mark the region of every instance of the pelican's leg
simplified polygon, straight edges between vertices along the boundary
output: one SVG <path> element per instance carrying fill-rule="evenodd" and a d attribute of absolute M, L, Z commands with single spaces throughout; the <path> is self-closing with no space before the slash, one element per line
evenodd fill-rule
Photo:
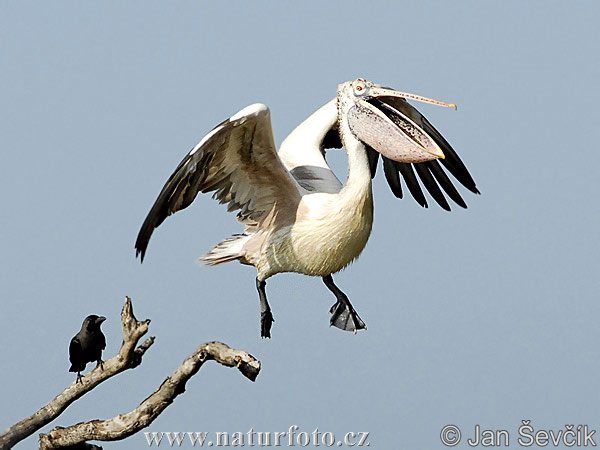
<path fill-rule="evenodd" d="M 348 298 L 335 284 L 331 275 L 323 276 L 323 280 L 328 289 L 337 297 L 337 302 L 331 307 L 329 312 L 332 314 L 330 325 L 332 325 L 343 330 L 356 332 L 357 329 L 366 329 L 366 325 L 358 315 L 351 304 Z"/>
<path fill-rule="evenodd" d="M 274 321 L 269 304 L 268 303 L 265 289 L 266 285 L 266 281 L 260 281 L 256 277 L 256 284 L 259 296 L 260 301 L 261 323 L 261 338 L 271 338 L 270 331 L 272 324 Z"/>

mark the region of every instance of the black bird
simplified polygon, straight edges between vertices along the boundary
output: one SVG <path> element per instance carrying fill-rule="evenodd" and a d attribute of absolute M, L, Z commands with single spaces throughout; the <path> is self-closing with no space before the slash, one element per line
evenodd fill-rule
<path fill-rule="evenodd" d="M 100 328 L 101 324 L 107 319 L 104 316 L 90 315 L 84 320 L 80 331 L 71 340 L 69 348 L 69 359 L 71 363 L 70 372 L 77 372 L 77 382 L 81 382 L 81 371 L 85 370 L 87 363 L 96 361 L 99 366 L 103 369 L 102 352 L 106 346 L 106 342 L 105 337 Z"/>

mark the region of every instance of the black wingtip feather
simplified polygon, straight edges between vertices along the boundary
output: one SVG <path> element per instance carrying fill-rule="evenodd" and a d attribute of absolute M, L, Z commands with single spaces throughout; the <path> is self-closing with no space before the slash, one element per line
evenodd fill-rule
<path fill-rule="evenodd" d="M 439 164 L 438 160 L 428 161 L 429 162 L 424 163 L 432 174 L 437 182 L 440 186 L 456 204 L 463 208 L 468 208 L 465 202 L 461 196 Z"/>
<path fill-rule="evenodd" d="M 136 258 L 140 257 L 140 263 L 143 263 L 146 251 L 147 246 L 147 242 L 144 246 L 141 236 L 138 236 L 138 238 L 136 241 L 135 247 L 136 251 Z"/>
<path fill-rule="evenodd" d="M 391 189 L 393 194 L 398 198 L 403 198 L 403 194 L 398 171 L 393 161 L 383 156 L 383 162 L 384 172 L 387 182 Z"/>
<path fill-rule="evenodd" d="M 445 159 L 441 160 L 445 168 L 465 187 L 470 191 L 474 193 L 479 193 L 474 181 L 460 160 L 453 159 L 448 153 L 444 150 L 446 157 Z M 461 163 L 457 165 L 457 161 Z"/>
<path fill-rule="evenodd" d="M 381 154 L 369 146 L 366 146 L 369 165 L 370 170 L 371 174 L 371 179 L 375 178 L 379 158 Z"/>
<path fill-rule="evenodd" d="M 412 168 L 411 164 L 405 163 L 396 162 L 395 164 L 398 170 L 403 177 L 410 192 L 414 199 L 424 208 L 428 208 L 427 202 L 419 184 Z"/>
<path fill-rule="evenodd" d="M 424 130 L 436 143 L 442 150 L 445 156 L 445 159 L 441 160 L 442 163 L 451 174 L 464 186 L 473 193 L 479 193 L 479 192 L 473 179 L 465 165 L 449 143 L 423 115 L 422 117 Z"/>
<path fill-rule="evenodd" d="M 415 169 L 424 186 L 432 197 L 444 210 L 449 211 L 451 210 L 449 205 L 447 201 L 428 168 L 425 164 L 419 163 L 414 165 Z"/>

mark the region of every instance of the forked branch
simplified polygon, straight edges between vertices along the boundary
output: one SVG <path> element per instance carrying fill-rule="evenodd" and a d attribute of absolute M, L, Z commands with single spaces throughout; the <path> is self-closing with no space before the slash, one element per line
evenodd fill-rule
<path fill-rule="evenodd" d="M 103 369 L 97 367 L 81 379 L 81 383 L 74 382 L 47 404 L 32 415 L 13 425 L 0 435 L 0 448 L 10 448 L 20 441 L 26 438 L 56 418 L 72 403 L 104 381 L 125 370 L 134 368 L 141 364 L 143 355 L 154 342 L 154 337 L 147 338 L 141 345 L 137 346 L 138 341 L 148 330 L 150 320 L 137 321 L 133 313 L 131 299 L 127 297 L 121 313 L 121 317 L 123 333 L 123 342 L 119 354 L 104 362 Z"/>
<path fill-rule="evenodd" d="M 172 375 L 165 380 L 157 390 L 132 411 L 106 420 L 94 420 L 77 424 L 67 428 L 57 428 L 46 434 L 40 435 L 40 449 L 51 449 L 79 444 L 89 440 L 113 441 L 123 439 L 136 433 L 150 424 L 172 403 L 177 396 L 184 392 L 186 383 L 202 366 L 206 361 L 214 360 L 225 366 L 238 368 L 242 374 L 251 380 L 255 380 L 260 370 L 260 362 L 247 352 L 233 349 L 220 342 L 209 342 L 202 345 L 180 365 Z"/>

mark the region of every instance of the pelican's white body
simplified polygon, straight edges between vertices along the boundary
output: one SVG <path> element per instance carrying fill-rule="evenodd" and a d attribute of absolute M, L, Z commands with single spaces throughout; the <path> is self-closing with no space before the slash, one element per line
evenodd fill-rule
<path fill-rule="evenodd" d="M 366 189 L 356 197 L 345 195 L 318 193 L 304 195 L 299 208 L 305 210 L 301 217 L 291 226 L 274 231 L 265 241 L 260 233 L 254 237 L 263 241 L 263 248 L 256 248 L 253 237 L 248 240 L 248 245 L 243 248 L 244 258 L 258 269 L 258 280 L 263 280 L 277 273 L 284 272 L 294 272 L 314 276 L 324 276 L 338 272 L 359 256 L 366 244 L 371 232 L 373 216 L 373 204 L 370 189 Z"/>

